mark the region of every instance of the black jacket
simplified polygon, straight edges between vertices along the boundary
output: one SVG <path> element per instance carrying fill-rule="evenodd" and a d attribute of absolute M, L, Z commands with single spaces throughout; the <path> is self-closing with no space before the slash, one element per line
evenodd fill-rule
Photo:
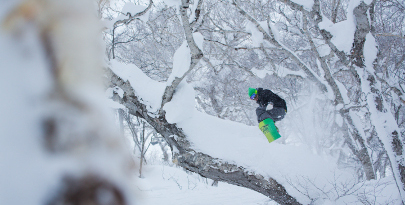
<path fill-rule="evenodd" d="M 260 107 L 265 107 L 270 103 L 274 104 L 273 105 L 273 107 L 279 107 L 284 108 L 287 113 L 287 108 L 285 100 L 280 97 L 276 94 L 269 90 L 261 88 L 258 88 L 257 91 L 258 98 L 257 103 L 258 103 Z"/>

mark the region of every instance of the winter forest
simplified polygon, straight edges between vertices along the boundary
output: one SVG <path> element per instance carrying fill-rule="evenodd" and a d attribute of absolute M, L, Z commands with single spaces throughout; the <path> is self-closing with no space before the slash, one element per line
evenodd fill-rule
<path fill-rule="evenodd" d="M 0 106 L 0 204 L 48 205 L 73 204 L 127 205 L 131 204 L 257 204 L 264 205 L 287 204 L 395 204 L 405 205 L 405 0 L 70 0 L 2 0 L 0 10 L 0 89 L 3 94 Z M 284 119 L 276 124 L 282 137 L 270 144 L 259 128 L 255 111 L 258 105 L 248 97 L 248 87 L 269 89 L 287 101 L 288 111 Z"/>

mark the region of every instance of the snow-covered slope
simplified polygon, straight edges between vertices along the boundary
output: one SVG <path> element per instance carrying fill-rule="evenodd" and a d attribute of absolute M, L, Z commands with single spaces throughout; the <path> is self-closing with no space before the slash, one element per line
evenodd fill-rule
<path fill-rule="evenodd" d="M 334 161 L 322 158 L 313 154 L 308 150 L 302 147 L 280 144 L 276 142 L 270 144 L 257 126 L 249 126 L 239 123 L 220 119 L 200 112 L 194 109 L 189 103 L 185 104 L 194 98 L 194 93 L 190 85 L 184 83 L 179 87 L 172 101 L 167 104 L 173 109 L 166 109 L 166 115 L 169 120 L 172 115 L 176 115 L 176 124 L 187 134 L 188 138 L 192 143 L 195 150 L 205 153 L 215 158 L 219 158 L 244 167 L 256 173 L 275 179 L 284 186 L 291 195 L 297 198 L 300 202 L 305 204 L 310 203 L 309 198 L 298 191 L 294 187 L 304 179 L 312 181 L 316 187 L 322 187 L 326 190 L 331 189 L 333 185 L 330 180 L 337 176 L 344 180 L 351 179 L 354 174 L 338 170 Z M 189 110 L 182 119 L 177 115 L 185 110 Z M 315 192 L 319 191 L 313 186 Z"/>
<path fill-rule="evenodd" d="M 137 180 L 137 186 L 140 191 L 139 203 L 145 205 L 167 204 L 188 205 L 210 205 L 214 204 L 229 205 L 272 205 L 276 203 L 263 195 L 248 189 L 223 183 L 220 182 L 217 187 L 215 186 L 211 186 L 212 181 L 201 177 L 193 173 L 187 173 L 180 168 L 160 165 L 145 166 L 144 173 L 145 173 L 144 178 Z"/>

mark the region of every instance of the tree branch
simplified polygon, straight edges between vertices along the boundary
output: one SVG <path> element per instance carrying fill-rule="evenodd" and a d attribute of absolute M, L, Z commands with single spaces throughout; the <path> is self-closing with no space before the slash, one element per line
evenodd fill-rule
<path fill-rule="evenodd" d="M 135 95 L 133 89 L 128 81 L 124 81 L 116 75 L 110 70 L 108 72 L 112 83 L 116 86 L 120 87 L 124 92 L 124 96 L 120 99 L 120 103 L 127 107 L 131 113 L 144 119 L 160 134 L 164 137 L 174 153 L 173 160 L 176 164 L 190 171 L 197 173 L 204 177 L 219 181 L 222 181 L 231 184 L 244 187 L 258 192 L 272 199 L 280 204 L 285 204 L 298 205 L 300 204 L 295 198 L 288 194 L 285 188 L 275 180 L 272 177 L 267 179 L 263 176 L 247 170 L 243 167 L 225 161 L 194 150 L 192 149 L 185 133 L 174 124 L 169 124 L 163 116 L 157 117 L 152 117 L 149 115 L 145 105 L 141 103 Z M 177 136 L 176 138 L 172 136 Z"/>
<path fill-rule="evenodd" d="M 153 0 L 149 0 L 149 4 L 147 8 L 144 10 L 138 13 L 133 16 L 129 13 L 128 13 L 124 15 L 128 16 L 128 19 L 119 20 L 114 23 L 114 29 L 120 25 L 120 24 L 124 24 L 126 25 L 130 23 L 138 17 L 139 17 L 145 14 L 151 9 L 153 4 Z"/>

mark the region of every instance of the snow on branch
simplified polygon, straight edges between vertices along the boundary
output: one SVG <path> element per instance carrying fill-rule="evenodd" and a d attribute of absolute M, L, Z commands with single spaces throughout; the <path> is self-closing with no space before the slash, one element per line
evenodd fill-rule
<path fill-rule="evenodd" d="M 123 13 L 128 17 L 127 19 L 123 19 L 117 20 L 114 24 L 114 28 L 121 24 L 128 24 L 130 23 L 137 18 L 138 18 L 146 14 L 151 9 L 153 4 L 153 0 L 149 0 L 149 5 L 145 9 L 140 11 L 140 9 L 144 7 L 142 7 L 134 5 L 131 3 L 127 3 L 122 10 Z"/>
<path fill-rule="evenodd" d="M 199 47 L 203 47 L 202 44 L 203 38 L 201 34 L 193 34 L 191 26 L 189 22 L 189 18 L 187 14 L 187 10 L 189 7 L 189 1 L 185 0 L 182 0 L 182 4 L 179 9 L 180 9 L 180 13 L 182 24 L 184 31 L 186 39 L 187 45 L 183 44 L 179 52 L 184 52 L 183 58 L 187 58 L 187 62 L 188 68 L 183 67 L 176 70 L 173 77 L 169 78 L 168 84 L 164 93 L 162 99 L 161 108 L 168 102 L 172 99 L 174 93 L 177 87 L 184 78 L 198 63 L 203 56 L 203 53 Z M 198 46 L 195 40 L 197 38 L 200 45 Z M 186 52 L 189 49 L 190 52 Z M 184 66 L 183 64 L 179 66 Z"/>
<path fill-rule="evenodd" d="M 254 24 L 259 31 L 263 34 L 263 39 L 268 41 L 270 43 L 278 48 L 282 49 L 283 52 L 287 55 L 303 70 L 310 80 L 316 83 L 316 84 L 320 89 L 321 90 L 325 92 L 327 91 L 327 87 L 325 85 L 313 71 L 295 54 L 289 49 L 285 46 L 279 41 L 274 37 L 277 36 L 273 34 L 273 29 L 272 31 L 271 27 L 267 29 L 268 33 L 266 30 L 258 21 L 251 16 L 239 6 L 236 0 L 233 0 L 232 4 L 239 10 L 239 13 L 246 17 L 250 22 Z M 296 5 L 298 4 L 292 3 L 292 5 Z M 302 9 L 302 6 L 298 6 L 298 7 Z"/>

